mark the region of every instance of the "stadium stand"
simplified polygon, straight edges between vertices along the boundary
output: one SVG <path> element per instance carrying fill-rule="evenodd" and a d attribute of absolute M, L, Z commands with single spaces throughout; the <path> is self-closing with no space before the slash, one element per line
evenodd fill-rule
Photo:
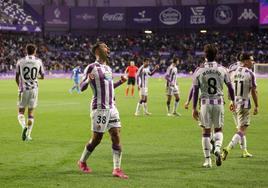
<path fill-rule="evenodd" d="M 111 64 L 115 72 L 123 72 L 127 64 L 128 60 L 133 60 L 139 65 L 144 57 L 150 57 L 154 64 L 161 64 L 160 72 L 163 72 L 169 64 L 171 59 L 175 56 L 181 59 L 180 64 L 178 68 L 181 73 L 189 73 L 195 69 L 197 65 L 204 61 L 202 52 L 204 44 L 213 42 L 217 44 L 219 51 L 218 61 L 225 66 L 235 62 L 236 54 L 241 51 L 246 51 L 254 54 L 257 63 L 263 63 L 268 62 L 268 41 L 266 40 L 268 36 L 267 32 L 257 32 L 213 32 L 204 34 L 195 32 L 190 34 L 178 34 L 173 36 L 155 34 L 151 35 L 146 35 L 142 34 L 138 36 L 101 36 L 97 38 L 90 36 L 72 36 L 68 34 L 64 35 L 48 35 L 31 37 L 34 35 L 0 34 L 0 72 L 14 71 L 16 60 L 24 55 L 23 48 L 28 42 L 36 43 L 39 49 L 38 55 L 44 62 L 46 70 L 51 71 L 55 70 L 68 71 L 75 65 L 80 65 L 83 67 L 94 60 L 90 52 L 91 45 L 98 41 L 106 41 L 111 48 Z"/>
<path fill-rule="evenodd" d="M 0 23 L 5 24 L 10 24 L 29 25 L 37 25 L 38 23 L 31 15 L 27 14 L 21 6 L 17 3 L 10 0 L 0 0 Z"/>

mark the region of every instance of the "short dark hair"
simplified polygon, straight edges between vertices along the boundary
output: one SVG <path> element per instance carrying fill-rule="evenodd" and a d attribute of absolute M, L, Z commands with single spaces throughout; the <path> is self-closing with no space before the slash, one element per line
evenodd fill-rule
<path fill-rule="evenodd" d="M 105 42 L 97 42 L 93 45 L 92 49 L 92 53 L 95 55 L 96 51 L 99 47 L 100 45 L 104 43 Z"/>
<path fill-rule="evenodd" d="M 175 57 L 174 57 L 172 62 L 175 63 L 180 60 L 178 59 L 180 58 Z"/>
<path fill-rule="evenodd" d="M 149 58 L 145 58 L 144 57 L 143 62 L 147 61 L 151 61 L 150 60 Z"/>
<path fill-rule="evenodd" d="M 33 55 L 35 52 L 37 48 L 36 45 L 32 44 L 27 44 L 26 46 L 26 50 L 28 55 Z"/>
<path fill-rule="evenodd" d="M 204 46 L 205 57 L 208 59 L 206 60 L 210 62 L 215 60 L 216 56 L 218 51 L 215 45 L 213 44 L 208 44 Z"/>
<path fill-rule="evenodd" d="M 240 55 L 240 59 L 239 57 L 240 61 L 250 60 L 253 60 L 253 56 L 249 53 L 243 52 L 245 53 L 241 53 Z"/>

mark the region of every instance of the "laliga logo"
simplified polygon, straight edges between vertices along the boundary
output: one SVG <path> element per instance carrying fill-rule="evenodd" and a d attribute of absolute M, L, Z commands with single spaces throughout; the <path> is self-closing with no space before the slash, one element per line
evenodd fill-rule
<path fill-rule="evenodd" d="M 253 13 L 252 9 L 246 9 L 246 7 L 238 19 L 239 20 L 243 19 L 246 20 L 252 20 L 253 18 L 258 19 L 258 18 L 254 12 Z"/>
<path fill-rule="evenodd" d="M 54 10 L 54 14 L 56 18 L 59 18 L 61 14 L 61 10 L 60 12 L 59 8 L 57 8 Z"/>
<path fill-rule="evenodd" d="M 171 8 L 168 8 L 162 11 L 159 15 L 159 20 L 164 24 L 169 25 L 173 25 L 179 23 L 181 19 L 181 13 L 177 10 L 170 7 Z"/>
<path fill-rule="evenodd" d="M 220 24 L 227 24 L 231 21 L 233 17 L 233 13 L 231 8 L 230 7 L 225 5 L 220 5 L 222 6 L 218 6 L 214 11 L 214 17 L 215 21 L 219 23 Z"/>

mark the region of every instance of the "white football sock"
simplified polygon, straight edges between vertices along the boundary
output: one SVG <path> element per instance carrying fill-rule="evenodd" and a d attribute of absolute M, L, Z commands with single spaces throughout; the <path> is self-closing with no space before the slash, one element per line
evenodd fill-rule
<path fill-rule="evenodd" d="M 235 145 L 241 141 L 241 135 L 240 135 L 237 133 L 236 132 L 228 146 L 228 149 L 231 149 L 235 147 Z"/>
<path fill-rule="evenodd" d="M 86 162 L 92 152 L 88 151 L 86 145 L 80 159 L 80 162 Z"/>
<path fill-rule="evenodd" d="M 148 108 L 147 103 L 148 102 L 143 103 L 144 112 L 148 112 Z"/>
<path fill-rule="evenodd" d="M 27 134 L 26 132 L 27 137 L 30 137 L 31 135 L 32 130 L 34 123 L 34 118 L 28 118 L 28 123 Z"/>
<path fill-rule="evenodd" d="M 217 131 L 214 135 L 215 141 L 215 152 L 220 152 L 222 146 L 223 138 L 223 134 L 220 130 L 218 133 Z"/>
<path fill-rule="evenodd" d="M 136 111 L 137 115 L 140 111 L 140 106 L 143 105 L 138 102 L 136 109 Z"/>
<path fill-rule="evenodd" d="M 112 149 L 113 157 L 113 161 L 114 169 L 115 169 L 119 168 L 120 170 L 121 164 L 122 153 L 121 150 L 118 150 Z"/>
<path fill-rule="evenodd" d="M 247 150 L 247 140 L 245 134 L 242 138 L 241 136 L 241 143 L 240 148 L 243 150 Z"/>
<path fill-rule="evenodd" d="M 210 137 L 204 137 L 203 135 L 202 140 L 202 147 L 205 159 L 206 158 L 210 158 L 210 149 L 211 151 Z"/>
<path fill-rule="evenodd" d="M 25 116 L 22 114 L 18 114 L 18 119 L 20 126 L 21 124 L 21 126 L 23 130 L 26 126 L 25 120 Z"/>
<path fill-rule="evenodd" d="M 174 106 L 173 113 L 176 113 L 177 111 L 178 106 L 179 102 L 180 101 L 175 101 Z"/>

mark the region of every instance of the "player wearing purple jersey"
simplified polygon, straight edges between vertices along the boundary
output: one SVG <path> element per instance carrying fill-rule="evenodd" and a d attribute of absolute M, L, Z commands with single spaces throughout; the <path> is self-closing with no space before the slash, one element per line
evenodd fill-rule
<path fill-rule="evenodd" d="M 153 71 L 151 71 L 149 66 L 150 62 L 151 61 L 147 58 L 145 58 L 143 62 L 143 65 L 139 68 L 136 76 L 138 88 L 140 96 L 140 100 L 137 105 L 135 113 L 136 117 L 140 115 L 140 107 L 143 106 L 145 116 L 146 115 L 150 115 L 152 114 L 148 112 L 147 102 L 148 96 L 148 77 L 153 75 L 159 67 L 159 65 L 156 65 Z"/>
<path fill-rule="evenodd" d="M 203 134 L 202 141 L 202 146 L 205 159 L 203 166 L 206 167 L 210 167 L 212 166 L 210 154 L 211 148 L 210 140 L 211 134 L 211 129 L 214 128 L 215 145 L 215 149 L 214 153 L 216 157 L 216 165 L 219 166 L 222 164 L 220 152 L 223 140 L 223 134 L 222 129 L 224 122 L 224 109 L 223 86 L 224 82 L 228 88 L 229 95 L 232 101 L 234 101 L 234 92 L 229 75 L 227 70 L 216 62 L 215 63 L 215 58 L 217 54 L 217 50 L 215 46 L 211 44 L 207 44 L 209 45 L 205 45 L 204 50 L 206 58 L 206 62 L 196 70 L 193 79 L 193 110 L 192 115 L 195 120 L 200 120 L 201 122 Z M 198 96 L 199 88 L 201 92 L 200 101 L 200 115 L 197 109 Z"/>
<path fill-rule="evenodd" d="M 93 134 L 90 140 L 86 145 L 80 159 L 78 163 L 80 170 L 86 173 L 91 173 L 92 171 L 90 167 L 88 167 L 86 162 L 89 157 L 92 153 L 96 147 L 101 141 L 105 131 L 108 130 L 110 134 L 112 142 L 112 151 L 114 168 L 113 169 L 112 175 L 120 178 L 127 179 L 128 177 L 121 169 L 121 164 L 122 150 L 120 140 L 120 131 L 121 125 L 118 111 L 115 105 L 114 98 L 114 89 L 125 82 L 126 82 L 126 78 L 122 76 L 120 80 L 115 83 L 113 82 L 112 71 L 108 64 L 108 55 L 110 50 L 106 44 L 102 42 L 98 42 L 93 47 L 92 51 L 96 58 L 95 62 L 87 66 L 84 72 L 84 77 L 80 85 L 81 91 L 85 91 L 88 87 L 89 84 L 93 92 L 93 95 L 91 103 L 91 126 Z"/>
<path fill-rule="evenodd" d="M 16 67 L 16 76 L 15 80 L 19 89 L 18 112 L 18 120 L 23 130 L 22 133 L 22 141 L 28 141 L 32 140 L 31 135 L 32 130 L 34 123 L 34 110 L 37 106 L 38 98 L 38 79 L 44 79 L 44 70 L 43 65 L 41 60 L 35 56 L 37 48 L 34 44 L 29 44 L 26 46 L 27 56 L 18 60 Z M 26 122 L 24 114 L 27 107 L 28 109 L 28 119 L 26 124 Z"/>
<path fill-rule="evenodd" d="M 223 149 L 223 160 L 225 160 L 227 156 L 230 151 L 236 144 L 241 143 L 241 148 L 243 152 L 242 157 L 252 157 L 252 155 L 247 151 L 246 136 L 245 137 L 247 128 L 250 124 L 250 114 L 249 114 L 251 106 L 250 100 L 250 96 L 252 96 L 255 106 L 253 114 L 256 115 L 258 112 L 258 97 L 256 87 L 257 89 L 256 79 L 254 74 L 251 70 L 253 63 L 253 59 L 251 55 L 246 53 L 242 53 L 240 57 L 240 64 L 237 68 L 230 71 L 231 79 L 235 89 L 235 100 L 236 108 L 234 114 L 233 112 L 235 122 L 237 127 L 237 131 L 234 135 L 231 141 L 226 148 Z M 234 108 L 231 103 L 230 108 Z"/>
<path fill-rule="evenodd" d="M 179 60 L 178 58 L 174 58 L 171 65 L 168 67 L 166 73 L 165 78 L 167 81 L 166 85 L 167 103 L 167 115 L 170 116 L 174 115 L 175 116 L 179 116 L 181 115 L 177 112 L 177 108 L 179 103 L 180 98 L 179 95 L 179 89 L 177 83 L 177 66 L 179 62 Z M 172 95 L 174 95 L 175 99 L 173 111 L 171 113 L 171 108 L 170 106 Z"/>

